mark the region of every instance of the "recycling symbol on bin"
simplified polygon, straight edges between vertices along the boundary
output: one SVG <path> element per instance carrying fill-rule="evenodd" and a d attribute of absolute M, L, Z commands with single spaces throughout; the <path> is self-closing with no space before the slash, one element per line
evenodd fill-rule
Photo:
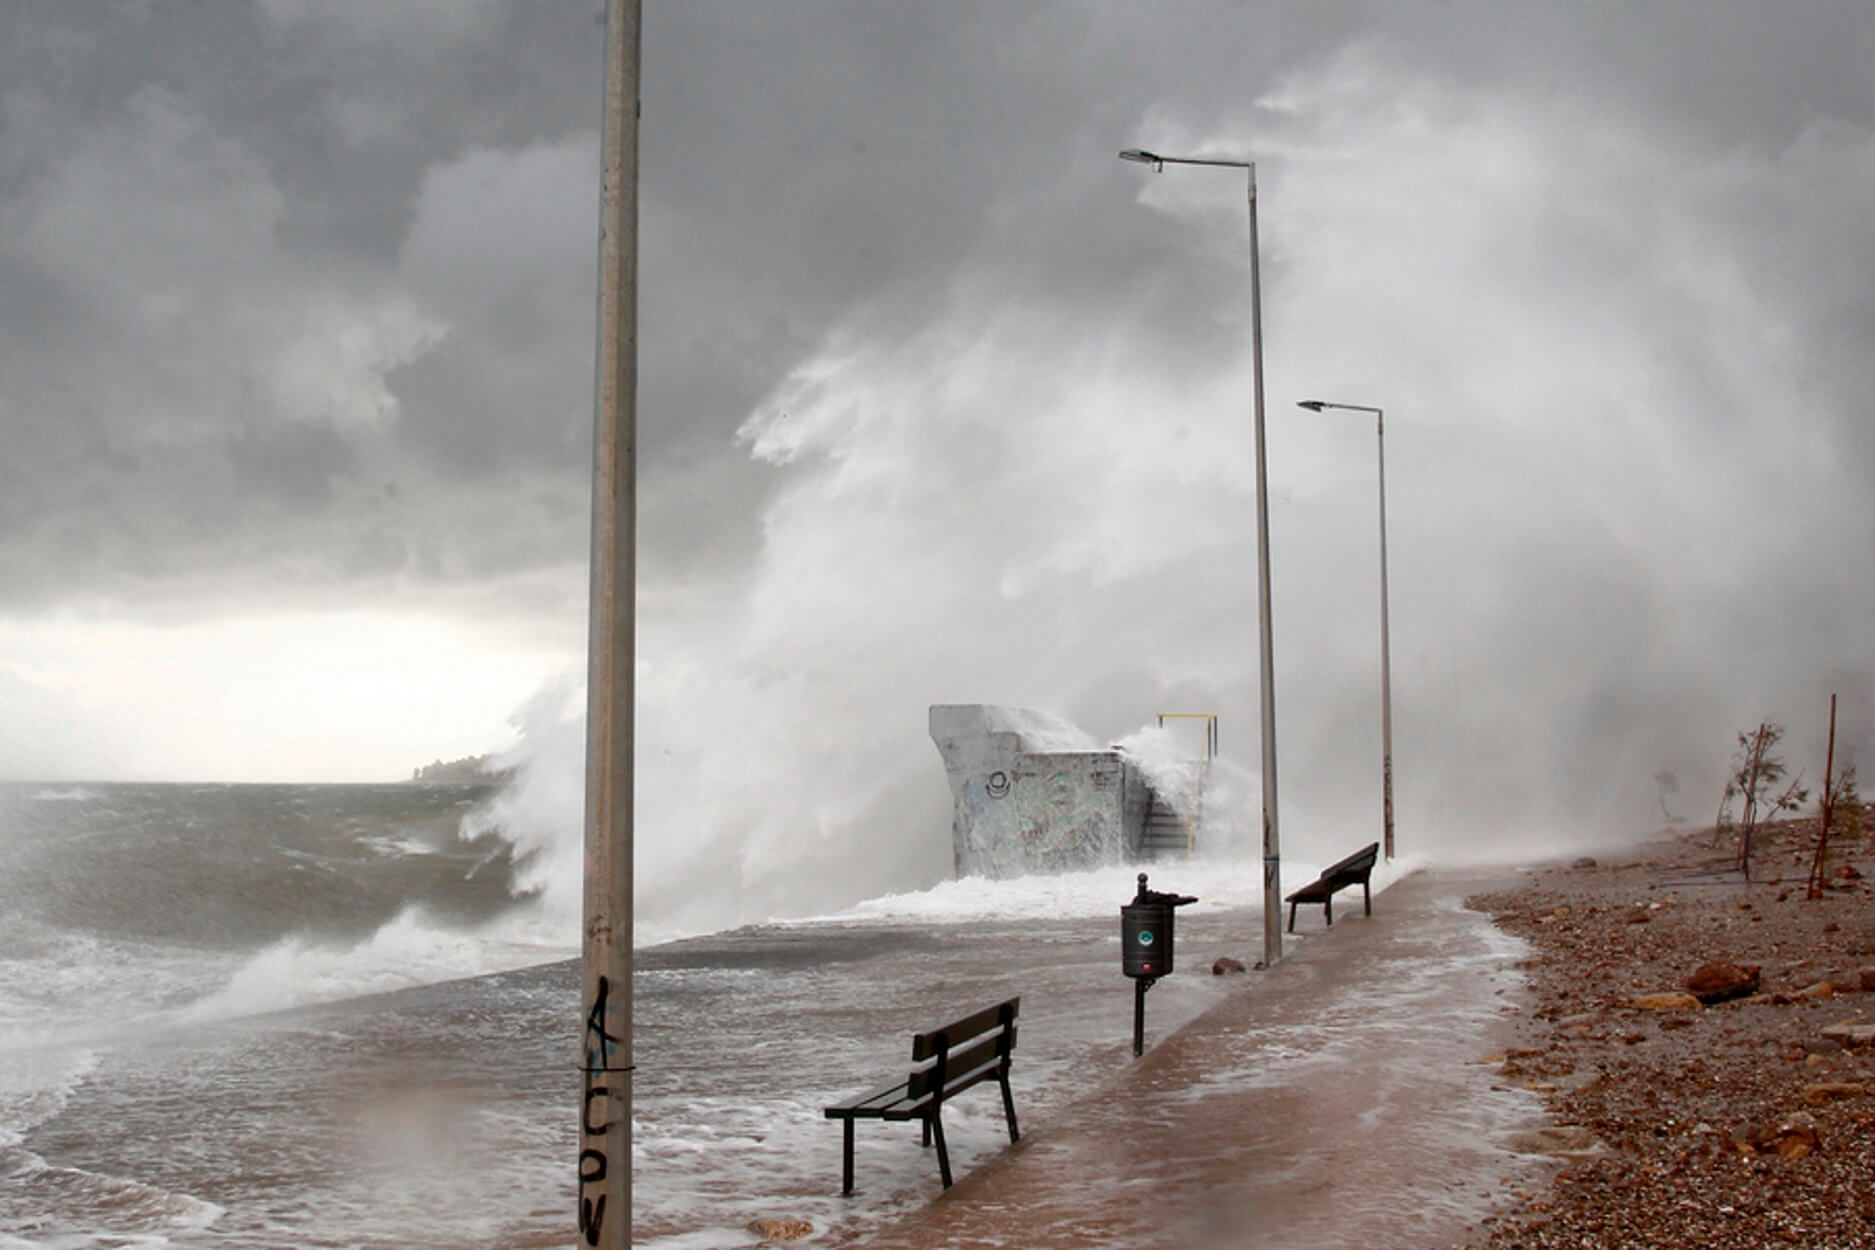
<path fill-rule="evenodd" d="M 1149 946 L 1153 944 L 1154 940 L 1154 936 L 1152 932 L 1148 930 L 1140 930 L 1137 939 L 1140 946 Z"/>

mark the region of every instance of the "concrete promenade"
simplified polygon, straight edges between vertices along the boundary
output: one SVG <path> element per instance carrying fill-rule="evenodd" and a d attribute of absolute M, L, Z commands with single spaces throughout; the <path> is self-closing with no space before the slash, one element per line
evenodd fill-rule
<path fill-rule="evenodd" d="M 1024 1125 L 1024 1139 L 991 1158 L 961 1159 L 958 1183 L 929 1204 L 862 1243 L 874 1248 L 1065 1247 L 1386 1247 L 1390 1250 L 1463 1245 L 1468 1227 L 1511 1189 L 1541 1184 L 1543 1165 L 1503 1144 L 1515 1130 L 1542 1123 L 1535 1096 L 1501 1087 L 1495 1067 L 1480 1061 L 1503 1046 L 1521 999 L 1521 945 L 1460 905 L 1465 896 L 1493 882 L 1483 878 L 1422 871 L 1378 895 L 1372 918 L 1361 915 L 1358 891 L 1338 897 L 1336 925 L 1324 932 L 1320 908 L 1304 908 L 1286 958 L 1273 970 L 1154 1046 L 1120 1076 L 1046 1121 Z M 1211 953 L 1183 949 L 1188 975 L 1205 975 Z"/>

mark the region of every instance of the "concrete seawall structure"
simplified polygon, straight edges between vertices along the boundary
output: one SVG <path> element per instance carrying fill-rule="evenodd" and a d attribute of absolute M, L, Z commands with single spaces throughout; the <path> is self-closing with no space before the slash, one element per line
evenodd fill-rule
<path fill-rule="evenodd" d="M 1151 785 L 1136 764 L 1119 750 L 1100 747 L 1072 724 L 1047 713 L 991 705 L 933 705 L 929 712 L 930 733 L 945 763 L 953 800 L 953 847 L 957 874 L 997 877 L 1067 871 L 1144 858 L 1147 821 L 1155 799 Z"/>

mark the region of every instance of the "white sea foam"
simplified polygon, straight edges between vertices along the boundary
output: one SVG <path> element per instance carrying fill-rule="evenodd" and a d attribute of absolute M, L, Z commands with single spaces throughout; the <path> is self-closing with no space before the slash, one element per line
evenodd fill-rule
<path fill-rule="evenodd" d="M 374 836 L 365 836 L 358 839 L 359 845 L 366 847 L 376 853 L 390 858 L 436 854 L 436 848 L 410 835 L 386 834 Z"/>
<path fill-rule="evenodd" d="M 1138 872 L 1147 872 L 1149 889 L 1197 896 L 1192 912 L 1241 908 L 1260 911 L 1263 900 L 1260 862 L 1195 857 L 1187 860 L 1166 860 L 1143 865 L 1111 865 L 1073 873 L 996 879 L 969 877 L 947 881 L 924 890 L 882 896 L 833 913 L 784 923 L 808 924 L 860 920 L 948 924 L 1016 917 L 1040 919 L 1073 919 L 1110 915 L 1135 896 Z M 1424 865 L 1422 857 L 1405 857 L 1375 865 L 1370 888 L 1377 893 Z M 1282 863 L 1284 894 L 1314 879 L 1325 864 L 1291 859 Z"/>
<path fill-rule="evenodd" d="M 472 931 L 445 925 L 416 907 L 409 907 L 361 942 L 325 942 L 297 936 L 278 941 L 249 957 L 219 988 L 188 1005 L 176 1018 L 187 1023 L 227 1019 L 318 1003 L 336 1001 L 539 964 L 577 953 L 570 937 L 545 932 L 526 914 Z"/>
<path fill-rule="evenodd" d="M 541 909 L 524 907 L 481 929 L 454 928 L 412 906 L 359 942 L 329 942 L 296 936 L 276 942 L 249 957 L 217 987 L 173 1015 L 177 1022 L 200 1023 L 370 995 L 575 957 L 579 952 L 576 935 Z M 1134 896 L 1141 866 L 1121 864 L 1058 875 L 951 879 L 924 890 L 887 894 L 818 916 L 774 919 L 769 923 L 790 926 L 851 922 L 950 925 L 1016 918 L 1054 920 L 1109 917 Z M 1192 912 L 1262 908 L 1260 862 L 1196 858 L 1145 865 L 1151 889 L 1198 896 Z M 698 934 L 653 922 L 637 926 L 637 946 L 644 947 Z M 1372 882 L 1376 893 L 1421 865 L 1417 857 L 1377 865 Z M 1292 890 L 1316 876 L 1321 864 L 1292 859 L 1284 864 L 1284 891 Z"/>
<path fill-rule="evenodd" d="M 99 797 L 96 791 L 83 786 L 58 788 L 50 787 L 36 792 L 31 796 L 34 802 L 82 802 L 93 801 Z"/>
<path fill-rule="evenodd" d="M 844 920 L 888 920 L 935 924 L 963 923 L 992 918 L 1072 919 L 1108 914 L 1134 896 L 1141 866 L 1117 864 L 1071 873 L 996 879 L 971 877 L 943 882 L 928 889 L 879 897 L 831 914 L 800 921 L 808 924 Z M 1240 864 L 1204 864 L 1189 862 L 1145 865 L 1151 889 L 1198 895 L 1205 908 L 1251 905 L 1258 900 L 1260 886 L 1251 866 Z"/>
<path fill-rule="evenodd" d="M 203 984 L 213 984 L 231 965 L 229 957 L 150 941 L 131 941 L 51 928 L 27 918 L 18 918 L 9 934 L 13 948 L 0 961 L 0 1052 L 11 1065 L 17 1056 L 40 1049 L 79 1049 L 102 1044 L 110 1034 L 128 1026 L 138 1027 L 160 1020 L 166 1011 L 198 994 Z M 88 1005 L 102 1001 L 113 1005 L 107 1022 Z"/>
<path fill-rule="evenodd" d="M 0 1161 L 10 1182 L 0 1193 L 0 1250 L 26 1247 L 36 1250 L 86 1250 L 100 1246 L 157 1250 L 214 1226 L 227 1212 L 221 1205 L 134 1179 L 50 1164 L 29 1150 L 0 1148 Z M 84 1232 L 63 1231 L 83 1226 Z"/>
<path fill-rule="evenodd" d="M 0 1146 L 17 1144 L 27 1131 L 55 1116 L 66 1106 L 72 1093 L 99 1064 L 98 1051 L 90 1049 L 60 1048 L 8 1053 L 6 1062 L 0 1065 Z"/>

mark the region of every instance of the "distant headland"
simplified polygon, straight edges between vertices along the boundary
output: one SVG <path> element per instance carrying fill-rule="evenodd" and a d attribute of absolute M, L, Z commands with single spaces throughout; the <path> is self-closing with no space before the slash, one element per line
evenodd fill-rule
<path fill-rule="evenodd" d="M 513 771 L 495 767 L 487 754 L 448 761 L 436 760 L 429 764 L 413 769 L 408 781 L 413 784 L 459 784 L 494 783 L 506 780 Z"/>

